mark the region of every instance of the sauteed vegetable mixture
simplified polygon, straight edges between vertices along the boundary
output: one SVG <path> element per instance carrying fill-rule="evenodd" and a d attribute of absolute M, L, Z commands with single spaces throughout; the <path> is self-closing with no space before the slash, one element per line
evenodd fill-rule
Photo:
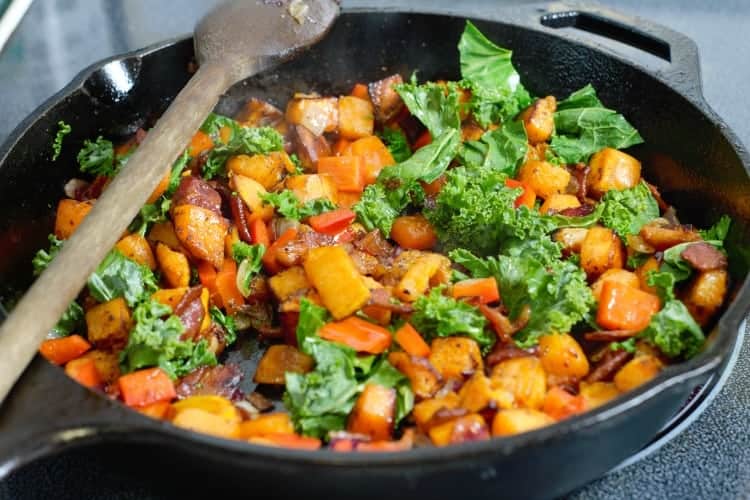
<path fill-rule="evenodd" d="M 252 98 L 235 118 L 212 114 L 177 161 L 39 350 L 81 384 L 101 391 L 144 414 L 195 431 L 274 446 L 315 449 L 325 445 L 336 451 L 391 451 L 431 444 L 438 446 L 526 432 L 595 408 L 653 379 L 666 365 L 695 356 L 704 345 L 704 332 L 723 305 L 728 289 L 727 259 L 722 245 L 731 221 L 725 217 L 705 231 L 680 223 L 674 210 L 642 176 L 640 161 L 622 150 L 643 141 L 627 119 L 601 102 L 590 84 L 568 96 L 534 97 L 523 87 L 508 50 L 498 47 L 468 22 L 458 45 L 462 80 L 423 83 L 397 75 L 355 87 L 342 97 L 295 94 L 284 111 Z M 33 259 L 36 274 L 44 270 L 148 132 L 141 130 L 118 146 L 101 137 L 85 142 L 77 157 L 84 178 L 67 183 L 48 246 Z M 244 373 L 224 352 L 240 338 L 258 337 L 265 349 L 254 373 Z M 56 158 L 71 127 L 63 123 L 54 147 Z"/>

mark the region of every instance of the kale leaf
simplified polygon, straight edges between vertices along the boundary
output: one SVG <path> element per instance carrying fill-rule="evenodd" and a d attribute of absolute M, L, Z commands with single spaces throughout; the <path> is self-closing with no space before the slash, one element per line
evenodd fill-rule
<path fill-rule="evenodd" d="M 240 154 L 254 155 L 259 154 L 265 154 L 283 149 L 283 138 L 279 132 L 270 127 L 244 127 L 235 122 L 230 139 L 226 144 L 219 141 L 209 153 L 202 172 L 203 178 L 210 179 L 217 177 L 222 177 L 226 175 L 225 164 L 229 157 Z M 219 122 L 215 119 L 214 124 Z"/>
<path fill-rule="evenodd" d="M 460 128 L 459 107 L 459 87 L 453 83 L 442 85 L 431 81 L 418 86 L 416 79 L 416 75 L 412 75 L 411 82 L 394 85 L 394 89 L 398 92 L 411 114 L 417 118 L 426 126 L 433 138 L 437 137 L 447 130 Z"/>
<path fill-rule="evenodd" d="M 225 333 L 224 338 L 227 346 L 233 344 L 237 338 L 237 327 L 233 317 L 226 315 L 216 306 L 211 306 L 209 313 L 212 320 L 223 328 Z"/>
<path fill-rule="evenodd" d="M 58 130 L 52 145 L 53 151 L 52 161 L 56 161 L 59 157 L 61 153 L 62 147 L 62 143 L 65 136 L 69 134 L 72 130 L 70 125 L 63 121 L 58 121 Z"/>
<path fill-rule="evenodd" d="M 81 172 L 93 175 L 100 175 L 110 177 L 114 177 L 119 169 L 120 163 L 115 161 L 114 147 L 111 141 L 105 139 L 100 136 L 95 141 L 85 140 L 82 148 L 77 155 L 77 159 L 79 166 Z"/>
<path fill-rule="evenodd" d="M 379 229 L 384 236 L 390 235 L 391 228 L 394 221 L 400 214 L 400 209 L 393 208 L 388 202 L 386 196 L 386 190 L 384 186 L 376 183 L 367 186 L 364 191 L 360 199 L 351 209 L 356 213 L 358 222 L 362 224 L 368 231 Z"/>
<path fill-rule="evenodd" d="M 252 245 L 239 241 L 233 244 L 232 249 L 232 255 L 235 261 L 239 264 L 236 279 L 236 283 L 239 291 L 245 297 L 249 297 L 251 290 L 251 281 L 262 269 L 262 258 L 266 249 L 264 245 Z"/>
<path fill-rule="evenodd" d="M 719 241 L 723 242 L 726 238 L 729 232 L 730 227 L 732 223 L 732 219 L 726 215 L 722 215 L 720 219 L 711 227 L 705 230 L 699 230 L 701 237 L 705 240 Z"/>
<path fill-rule="evenodd" d="M 261 195 L 262 200 L 266 203 L 273 206 L 279 214 L 289 219 L 300 220 L 329 211 L 333 210 L 337 207 L 328 198 L 318 198 L 301 203 L 293 191 L 288 189 L 278 192 L 271 192 Z"/>
<path fill-rule="evenodd" d="M 701 329 L 683 303 L 678 300 L 668 300 L 660 311 L 653 316 L 649 325 L 639 336 L 647 340 L 656 346 L 666 355 L 673 358 L 681 356 L 687 359 L 692 357 L 699 352 L 705 341 L 705 337 Z"/>
<path fill-rule="evenodd" d="M 406 137 L 404 133 L 400 129 L 394 128 L 384 128 L 382 132 L 379 135 L 387 147 L 395 162 L 400 163 L 406 161 L 412 154 L 412 152 Z"/>
<path fill-rule="evenodd" d="M 48 240 L 50 245 L 48 250 L 43 249 L 39 249 L 32 260 L 32 264 L 34 269 L 33 276 L 38 276 L 45 269 L 46 269 L 54 258 L 59 252 L 64 241 L 58 239 L 54 234 L 48 234 Z"/>
<path fill-rule="evenodd" d="M 135 325 L 129 335 L 127 345 L 120 354 L 120 366 L 123 374 L 149 366 L 159 366 L 173 379 L 183 376 L 202 366 L 215 366 L 217 362 L 215 355 L 209 350 L 206 339 L 202 339 L 197 343 L 191 340 L 180 340 L 184 328 L 179 318 L 173 314 L 170 307 L 153 300 L 143 302 L 136 307 L 133 314 Z"/>
<path fill-rule="evenodd" d="M 129 306 L 133 307 L 138 303 L 147 298 L 158 289 L 156 278 L 150 269 L 126 257 L 118 249 L 113 249 L 98 266 L 96 270 L 88 279 L 88 289 L 92 296 L 99 302 L 106 302 L 119 297 L 124 297 Z"/>
<path fill-rule="evenodd" d="M 643 226 L 660 215 L 658 204 L 647 185 L 643 181 L 635 187 L 621 190 L 610 190 L 603 197 L 600 203 L 604 205 L 601 220 L 604 225 L 612 229 L 623 239 L 630 235 L 638 234 Z"/>
<path fill-rule="evenodd" d="M 460 155 L 462 162 L 466 165 L 476 167 L 482 167 L 501 172 L 511 177 L 515 177 L 519 165 L 526 156 L 528 145 L 527 136 L 522 122 L 509 122 L 502 127 L 484 133 L 479 140 L 465 142 Z"/>
<path fill-rule="evenodd" d="M 620 114 L 613 110 L 605 108 L 597 96 L 593 87 L 590 84 L 575 92 L 566 99 L 558 103 L 557 110 L 554 115 L 555 127 L 555 133 L 551 142 L 551 148 L 555 154 L 568 164 L 587 161 L 592 154 L 606 147 L 620 149 L 644 142 L 642 138 L 636 129 Z"/>

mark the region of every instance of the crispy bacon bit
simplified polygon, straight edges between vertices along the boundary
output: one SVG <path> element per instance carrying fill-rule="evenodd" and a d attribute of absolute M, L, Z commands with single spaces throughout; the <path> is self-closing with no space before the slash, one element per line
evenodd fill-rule
<path fill-rule="evenodd" d="M 330 146 L 324 136 L 317 136 L 303 125 L 292 125 L 290 128 L 290 138 L 294 152 L 297 154 L 304 169 L 309 171 L 313 171 L 320 157 L 331 156 Z"/>
<path fill-rule="evenodd" d="M 583 163 L 579 163 L 572 166 L 567 167 L 567 169 L 571 175 L 569 183 L 566 189 L 566 193 L 575 195 L 583 205 L 585 204 L 587 195 L 587 178 L 590 171 L 590 167 Z M 543 155 L 540 159 L 544 159 Z"/>
<path fill-rule="evenodd" d="M 368 88 L 369 93 L 375 112 L 375 116 L 379 123 L 385 123 L 397 116 L 404 106 L 404 104 L 398 93 L 393 89 L 393 85 L 404 83 L 400 74 L 396 74 L 375 82 L 369 83 Z"/>
<path fill-rule="evenodd" d="M 270 410 L 274 407 L 274 403 L 270 400 L 258 392 L 254 391 L 246 396 L 247 401 L 251 403 L 260 413 L 265 412 Z"/>
<path fill-rule="evenodd" d="M 577 207 L 573 207 L 561 210 L 558 214 L 569 217 L 580 217 L 588 215 L 593 213 L 595 207 L 593 205 L 585 204 Z"/>
<path fill-rule="evenodd" d="M 607 345 L 606 350 L 601 358 L 587 377 L 586 381 L 590 383 L 602 381 L 607 381 L 611 380 L 615 373 L 633 357 L 633 354 L 621 349 L 613 350 Z"/>
<path fill-rule="evenodd" d="M 498 337 L 499 343 L 508 343 L 512 342 L 511 336 L 519 331 L 528 323 L 530 316 L 530 308 L 528 305 L 524 306 L 515 321 L 511 322 L 508 317 L 501 313 L 499 309 L 490 307 L 481 303 L 478 307 L 489 322 Z"/>
<path fill-rule="evenodd" d="M 296 331 L 299 319 L 299 312 L 297 311 L 280 312 L 280 321 L 283 338 L 285 343 L 297 347 L 298 345 Z"/>
<path fill-rule="evenodd" d="M 376 306 L 387 309 L 398 314 L 409 314 L 413 312 L 413 308 L 411 304 L 397 303 L 393 303 L 391 294 L 386 288 L 376 288 L 371 290 L 368 305 Z"/>
<path fill-rule="evenodd" d="M 205 313 L 201 299 L 202 287 L 198 286 L 189 289 L 181 299 L 174 310 L 174 314 L 178 316 L 184 327 L 184 331 L 181 337 L 183 340 L 192 339 L 199 333 L 200 327 Z"/>
<path fill-rule="evenodd" d="M 584 334 L 584 338 L 588 341 L 601 342 L 615 342 L 625 340 L 634 336 L 638 333 L 638 330 L 606 330 L 604 331 L 595 331 Z"/>
<path fill-rule="evenodd" d="M 97 199 L 102 193 L 109 181 L 108 177 L 100 175 L 96 177 L 92 183 L 82 192 L 75 198 L 79 201 L 83 201 Z"/>
<path fill-rule="evenodd" d="M 173 196 L 171 208 L 173 209 L 181 205 L 188 204 L 196 206 L 212 211 L 218 215 L 222 216 L 221 206 L 222 202 L 221 196 L 210 184 L 199 177 L 191 176 L 183 177 L 178 187 Z"/>
<path fill-rule="evenodd" d="M 728 263 L 725 255 L 712 245 L 705 242 L 699 242 L 687 246 L 681 253 L 681 257 L 685 260 L 695 269 L 702 272 L 727 268 Z"/>
<path fill-rule="evenodd" d="M 393 256 L 393 248 L 387 240 L 382 235 L 379 230 L 373 230 L 353 242 L 353 245 L 357 248 L 373 256 L 381 258 L 389 258 Z"/>
<path fill-rule="evenodd" d="M 534 356 L 539 348 L 535 347 L 528 349 L 522 349 L 518 347 L 513 343 L 508 343 L 504 344 L 497 342 L 486 359 L 486 364 L 491 367 L 507 360 L 521 357 Z"/>
<path fill-rule="evenodd" d="M 230 200 L 231 200 L 230 205 L 234 223 L 236 228 L 237 228 L 240 239 L 246 243 L 251 244 L 253 243 L 253 239 L 249 227 L 248 219 L 244 203 L 238 195 L 232 194 Z"/>
<path fill-rule="evenodd" d="M 179 399 L 183 399 L 190 396 L 197 395 L 216 395 L 225 397 L 231 399 L 236 399 L 240 393 L 239 386 L 244 375 L 238 365 L 234 364 L 226 364 L 212 367 L 202 367 L 180 379 L 176 385 L 176 392 Z"/>

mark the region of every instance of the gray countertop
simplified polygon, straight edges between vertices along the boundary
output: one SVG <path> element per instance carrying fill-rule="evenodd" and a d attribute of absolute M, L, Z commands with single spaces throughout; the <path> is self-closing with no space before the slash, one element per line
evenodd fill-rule
<path fill-rule="evenodd" d="M 216 2 L 208 0 L 155 1 L 150 0 L 36 0 L 0 57 L 0 140 L 4 139 L 17 123 L 43 101 L 64 86 L 78 71 L 97 60 L 188 32 L 196 20 Z M 650 457 L 599 480 L 570 495 L 577 499 L 628 498 L 750 498 L 750 346 L 747 342 L 727 383 L 709 408 L 683 433 Z M 750 38 L 746 30 L 750 27 L 750 2 L 739 0 L 724 1 L 680 0 L 649 1 L 603 0 L 607 6 L 666 25 L 691 37 L 700 47 L 705 98 L 746 144 L 750 144 L 749 100 L 745 94 L 750 76 Z M 85 452 L 71 453 L 37 467 L 31 466 L 0 484 L 0 498 L 39 498 L 35 485 L 62 498 L 165 498 L 136 477 L 128 477 L 109 470 Z M 464 4 L 490 10 L 497 2 L 475 0 Z M 418 5 L 455 5 L 456 1 L 438 0 Z M 345 5 L 359 5 L 365 2 L 344 0 Z"/>

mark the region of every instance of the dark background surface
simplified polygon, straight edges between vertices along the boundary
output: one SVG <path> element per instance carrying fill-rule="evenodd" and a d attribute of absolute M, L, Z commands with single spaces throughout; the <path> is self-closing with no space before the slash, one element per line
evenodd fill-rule
<path fill-rule="evenodd" d="M 0 57 L 0 140 L 4 139 L 14 126 L 40 103 L 64 86 L 78 71 L 97 60 L 188 32 L 195 22 L 216 1 L 202 0 L 161 1 L 147 0 L 36 0 Z M 750 496 L 750 365 L 747 359 L 750 347 L 745 344 L 730 378 L 710 407 L 687 430 L 651 456 L 595 482 L 571 495 L 575 499 L 628 498 L 746 498 Z M 610 0 L 601 3 L 626 13 L 641 16 L 683 32 L 695 40 L 700 48 L 705 98 L 746 144 L 750 144 L 750 127 L 746 93 L 750 76 L 750 2 L 737 0 L 710 2 L 695 0 L 636 1 Z M 157 499 L 192 496 L 193 487 L 211 480 L 181 477 L 164 462 L 153 463 L 145 449 L 134 455 L 127 450 L 110 448 L 74 452 L 32 464 L 0 484 L 0 498 L 58 498 Z M 458 5 L 459 1 L 408 2 L 412 5 Z M 459 2 L 491 10 L 499 2 Z M 372 1 L 344 1 L 345 5 L 373 5 Z M 169 488 L 176 483 L 184 485 L 179 492 Z M 258 492 L 266 499 L 274 496 L 269 492 Z M 254 493 L 249 485 L 248 496 Z"/>

